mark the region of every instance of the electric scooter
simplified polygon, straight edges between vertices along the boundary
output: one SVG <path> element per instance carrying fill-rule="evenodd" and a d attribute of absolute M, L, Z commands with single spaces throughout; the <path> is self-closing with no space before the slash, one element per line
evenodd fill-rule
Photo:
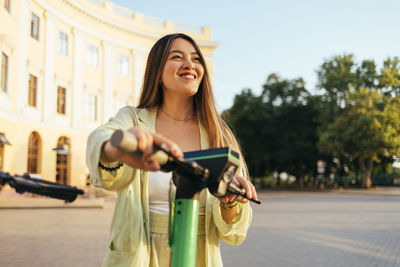
<path fill-rule="evenodd" d="M 222 148 L 202 150 L 184 153 L 184 159 L 174 157 L 170 152 L 167 146 L 163 144 L 159 147 L 155 147 L 151 158 L 159 163 L 161 167 L 161 171 L 168 172 L 172 171 L 172 178 L 176 188 L 176 195 L 171 211 L 173 215 L 170 225 L 171 234 L 170 235 L 170 245 L 172 253 L 171 267 L 194 267 L 196 262 L 197 234 L 198 226 L 199 194 L 202 189 L 207 188 L 211 194 L 217 197 L 222 197 L 228 194 L 234 194 L 246 198 L 246 193 L 244 189 L 240 188 L 231 182 L 234 175 L 240 165 L 239 154 L 231 148 L 227 147 Z M 117 130 L 113 134 L 110 140 L 111 144 L 122 151 L 140 159 L 142 153 L 137 147 L 137 140 L 135 135 L 128 131 Z M 248 199 L 258 204 L 262 202 L 257 199 Z"/>

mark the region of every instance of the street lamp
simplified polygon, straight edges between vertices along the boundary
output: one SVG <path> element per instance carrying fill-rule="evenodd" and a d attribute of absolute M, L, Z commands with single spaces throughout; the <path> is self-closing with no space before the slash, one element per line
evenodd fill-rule
<path fill-rule="evenodd" d="M 64 144 L 63 146 L 59 146 L 55 148 L 52 149 L 52 150 L 57 152 L 57 154 L 63 155 L 67 155 L 69 153 L 69 149 L 68 145 Z"/>
<path fill-rule="evenodd" d="M 12 145 L 10 143 L 5 136 L 5 134 L 4 133 L 0 133 L 0 142 L 3 142 L 1 143 L 8 145 Z"/>

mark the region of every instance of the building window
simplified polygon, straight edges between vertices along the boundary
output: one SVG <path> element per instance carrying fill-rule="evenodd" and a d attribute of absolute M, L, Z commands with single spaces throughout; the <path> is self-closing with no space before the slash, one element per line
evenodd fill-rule
<path fill-rule="evenodd" d="M 3 171 L 4 157 L 4 146 L 3 142 L 0 142 L 0 171 Z"/>
<path fill-rule="evenodd" d="M 86 96 L 87 100 L 86 98 L 87 108 L 86 113 L 88 121 L 92 121 L 93 122 L 97 121 L 98 114 L 97 113 L 97 105 L 98 100 L 97 99 L 97 95 L 92 94 L 88 93 Z"/>
<path fill-rule="evenodd" d="M 56 182 L 64 184 L 68 184 L 69 163 L 70 143 L 70 139 L 67 137 L 63 136 L 58 139 L 57 144 L 57 149 L 56 172 Z"/>
<path fill-rule="evenodd" d="M 6 92 L 8 91 L 8 71 L 9 61 L 8 56 L 4 53 L 2 53 L 1 73 L 1 91 Z"/>
<path fill-rule="evenodd" d="M 0 141 L 0 171 L 3 171 L 4 159 L 4 143 Z"/>
<path fill-rule="evenodd" d="M 64 56 L 68 56 L 68 35 L 65 33 L 60 31 L 59 33 L 58 44 L 58 53 Z"/>
<path fill-rule="evenodd" d="M 39 24 L 40 20 L 38 16 L 33 13 L 32 12 L 31 23 L 31 37 L 32 37 L 37 40 L 39 40 Z"/>
<path fill-rule="evenodd" d="M 36 132 L 32 132 L 29 137 L 28 144 L 28 159 L 27 172 L 30 173 L 36 174 L 40 172 L 39 168 L 40 156 L 40 150 L 41 142 L 39 134 Z"/>
<path fill-rule="evenodd" d="M 120 55 L 118 56 L 117 65 L 117 73 L 124 75 L 128 75 L 129 71 L 129 57 L 124 55 Z"/>
<path fill-rule="evenodd" d="M 30 74 L 29 77 L 29 84 L 28 101 L 28 105 L 34 107 L 38 106 L 37 105 L 37 77 L 33 75 Z"/>
<path fill-rule="evenodd" d="M 96 46 L 89 44 L 87 48 L 87 64 L 93 67 L 98 67 L 99 65 L 99 48 Z"/>
<path fill-rule="evenodd" d="M 11 1 L 9 0 L 4 0 L 4 7 L 9 13 L 11 9 Z"/>
<path fill-rule="evenodd" d="M 66 89 L 64 88 L 59 86 L 58 88 L 57 99 L 57 113 L 62 114 L 66 114 Z"/>

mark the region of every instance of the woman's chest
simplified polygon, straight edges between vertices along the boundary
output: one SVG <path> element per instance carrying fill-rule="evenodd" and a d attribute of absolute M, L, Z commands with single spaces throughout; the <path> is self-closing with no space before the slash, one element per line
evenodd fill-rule
<path fill-rule="evenodd" d="M 176 124 L 170 123 L 160 122 L 156 124 L 156 132 L 161 135 L 169 139 L 177 144 L 183 151 L 187 151 L 200 150 L 201 148 L 201 142 L 200 131 L 198 123 L 186 123 Z"/>

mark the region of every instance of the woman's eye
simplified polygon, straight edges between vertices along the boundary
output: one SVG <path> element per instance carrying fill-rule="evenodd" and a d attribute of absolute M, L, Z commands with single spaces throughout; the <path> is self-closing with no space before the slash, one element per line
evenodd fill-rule
<path fill-rule="evenodd" d="M 201 62 L 201 58 L 199 57 L 195 57 L 194 56 L 193 61 L 197 62 Z"/>
<path fill-rule="evenodd" d="M 179 55 L 176 55 L 172 57 L 172 59 L 177 60 L 179 60 L 183 58 Z"/>

